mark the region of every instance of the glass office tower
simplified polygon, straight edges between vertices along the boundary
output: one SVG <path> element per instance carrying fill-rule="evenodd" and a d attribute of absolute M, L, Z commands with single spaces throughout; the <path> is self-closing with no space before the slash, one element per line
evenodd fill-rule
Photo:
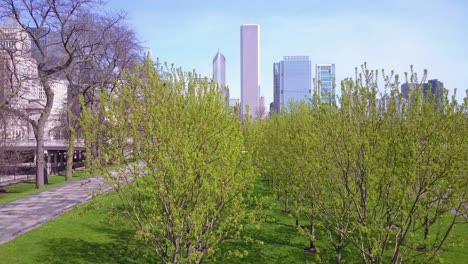
<path fill-rule="evenodd" d="M 335 64 L 316 64 L 316 81 L 315 86 L 316 90 L 315 91 L 320 98 L 322 102 L 335 102 L 336 98 L 335 89 Z"/>
<path fill-rule="evenodd" d="M 311 98 L 312 81 L 311 72 L 312 74 L 311 63 L 308 56 L 285 56 L 281 62 L 279 62 L 279 87 L 280 91 L 278 104 L 280 108 L 279 111 L 286 110 L 291 102 L 298 102 L 307 100 Z"/>

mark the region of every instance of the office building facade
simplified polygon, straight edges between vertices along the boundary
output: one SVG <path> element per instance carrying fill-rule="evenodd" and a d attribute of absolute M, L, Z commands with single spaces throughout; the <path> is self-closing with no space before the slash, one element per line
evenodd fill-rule
<path fill-rule="evenodd" d="M 274 101 L 275 111 L 279 113 L 284 110 L 288 110 L 288 105 L 292 102 L 298 102 L 305 101 L 311 98 L 312 82 L 311 73 L 312 75 L 311 63 L 308 56 L 285 56 L 282 61 L 274 64 Z"/>

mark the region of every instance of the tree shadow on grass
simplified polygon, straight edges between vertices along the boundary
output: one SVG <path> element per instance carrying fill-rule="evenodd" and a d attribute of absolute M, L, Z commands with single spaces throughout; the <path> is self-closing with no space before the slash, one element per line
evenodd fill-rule
<path fill-rule="evenodd" d="M 134 238 L 134 233 L 130 230 L 119 230 L 115 228 L 99 228 L 98 232 L 102 233 L 106 233 L 111 237 L 110 241 L 93 241 L 89 239 L 63 238 L 56 238 L 48 239 L 44 242 L 46 245 L 44 250 L 45 254 L 37 259 L 37 263 L 127 263 L 160 263 L 158 258 L 154 252 L 145 243 Z M 90 226 L 89 228 L 95 228 Z"/>
<path fill-rule="evenodd" d="M 226 241 L 221 245 L 220 249 L 214 257 L 206 263 L 315 263 L 315 257 L 303 251 L 304 246 L 307 245 L 307 240 L 301 238 L 297 233 L 294 227 L 283 224 L 265 224 L 258 230 L 252 227 L 244 230 L 243 234 L 248 237 L 253 238 L 254 242 L 247 242 L 243 240 L 232 240 Z M 228 252 L 243 252 L 247 251 L 248 253 L 242 257 L 237 257 L 233 254 Z"/>

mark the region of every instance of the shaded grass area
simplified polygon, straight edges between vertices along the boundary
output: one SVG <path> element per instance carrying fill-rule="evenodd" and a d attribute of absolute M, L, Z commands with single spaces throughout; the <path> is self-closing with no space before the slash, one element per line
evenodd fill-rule
<path fill-rule="evenodd" d="M 26 181 L 7 186 L 0 187 L 0 204 L 12 201 L 17 199 L 23 197 L 36 193 L 65 184 L 68 181 L 65 181 L 65 175 L 61 173 L 60 175 L 49 176 L 49 184 L 45 185 L 40 189 L 35 189 L 35 180 Z M 77 170 L 73 171 L 73 176 L 72 181 L 78 180 L 82 178 L 91 176 L 90 171 L 86 169 L 81 170 Z"/>
<path fill-rule="evenodd" d="M 100 196 L 89 203 L 80 206 L 49 222 L 44 225 L 25 234 L 14 240 L 0 246 L 0 263 L 159 263 L 157 257 L 145 243 L 135 238 L 133 229 L 129 222 L 122 218 L 117 216 L 113 209 L 121 204 L 114 191 L 106 195 Z M 232 240 L 224 242 L 214 255 L 203 263 L 334 263 L 334 254 L 333 249 L 328 242 L 325 234 L 317 229 L 317 246 L 321 253 L 316 255 L 305 253 L 303 249 L 309 245 L 309 241 L 307 237 L 300 234 L 295 226 L 295 218 L 283 212 L 284 202 L 278 202 L 264 182 L 258 179 L 255 189 L 255 195 L 260 199 L 264 199 L 264 220 L 262 224 L 245 226 L 243 233 L 245 240 Z M 445 263 L 460 263 L 468 258 L 468 241 L 463 238 L 468 236 L 468 225 L 461 224 L 456 226 L 441 257 Z M 349 245 L 343 253 L 343 263 L 362 263 L 361 259 L 355 254 L 355 250 Z M 301 224 L 306 225 L 306 221 L 301 220 Z"/>
<path fill-rule="evenodd" d="M 101 196 L 89 203 L 80 206 L 49 222 L 38 228 L 28 232 L 14 240 L 0 246 L 0 263 L 126 263 L 154 263 L 154 254 L 141 242 L 133 238 L 133 231 L 127 222 L 109 217 L 111 209 L 118 200 L 117 195 L 113 192 L 107 195 Z"/>
<path fill-rule="evenodd" d="M 317 263 L 318 257 L 304 252 L 304 248 L 308 246 L 309 242 L 308 238 L 299 234 L 295 226 L 295 218 L 283 212 L 284 204 L 282 201 L 277 201 L 275 197 L 270 191 L 267 185 L 262 180 L 258 179 L 256 183 L 254 195 L 259 199 L 264 199 L 264 221 L 259 225 L 247 225 L 242 235 L 245 239 L 243 240 L 233 240 L 224 242 L 216 253 L 207 263 Z"/>
<path fill-rule="evenodd" d="M 436 257 L 440 259 L 442 263 L 468 263 L 468 219 L 458 217 L 454 226 L 446 242 L 443 244 L 442 249 Z M 441 217 L 440 222 L 433 225 L 430 230 L 431 234 L 434 235 L 438 234 L 442 238 L 447 229 L 450 225 L 453 219 L 453 214 L 446 214 Z M 421 230 L 421 236 L 419 240 L 422 241 L 422 237 L 423 235 Z"/>

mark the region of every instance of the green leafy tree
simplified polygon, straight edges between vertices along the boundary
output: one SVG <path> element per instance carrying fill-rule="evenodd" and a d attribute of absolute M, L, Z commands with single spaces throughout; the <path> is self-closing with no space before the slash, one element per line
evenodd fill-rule
<path fill-rule="evenodd" d="M 310 222 L 311 243 L 317 240 L 314 232 L 316 228 L 324 232 L 328 238 L 318 237 L 323 242 L 328 241 L 334 253 L 328 249 L 319 251 L 320 259 L 340 263 L 346 250 L 346 257 L 354 261 L 360 257 L 364 263 L 432 262 L 436 260 L 457 221 L 459 215 L 466 212 L 467 170 L 467 133 L 466 102 L 461 106 L 443 90 L 434 95 L 425 93 L 423 87 L 427 73 L 420 79 L 412 69 L 406 81 L 411 89 L 407 99 L 398 91 L 400 84 L 399 77 L 392 72 L 388 75 L 371 70 L 365 64 L 356 70 L 355 78 L 343 80 L 339 107 L 314 100 L 307 106 L 293 106 L 279 115 L 275 115 L 263 125 L 266 129 L 259 138 L 259 150 L 253 154 L 263 162 L 258 163 L 271 179 L 274 192 L 294 200 L 292 211 L 298 220 L 305 216 Z M 385 87 L 383 93 L 379 88 L 382 79 Z"/>
<path fill-rule="evenodd" d="M 250 220 L 253 214 L 246 211 L 247 199 L 253 185 L 253 178 L 250 154 L 245 150 L 242 126 L 237 116 L 233 115 L 223 99 L 217 86 L 207 80 L 200 80 L 195 73 L 186 73 L 172 68 L 162 71 L 152 66 L 151 60 L 144 65 L 137 66 L 134 73 L 125 74 L 122 84 L 118 89 L 118 95 L 101 93 L 101 108 L 99 112 L 84 111 L 81 123 L 84 129 L 86 138 L 93 142 L 101 142 L 102 148 L 101 159 L 95 161 L 94 166 L 102 166 L 108 162 L 127 165 L 133 169 L 106 175 L 107 179 L 116 186 L 117 191 L 125 205 L 123 210 L 135 226 L 137 236 L 147 241 L 164 263 L 199 263 L 214 252 L 223 240 L 239 237 L 244 224 Z M 104 142 L 95 139 L 104 135 L 108 140 Z M 105 120 L 101 130 L 96 120 Z"/>

